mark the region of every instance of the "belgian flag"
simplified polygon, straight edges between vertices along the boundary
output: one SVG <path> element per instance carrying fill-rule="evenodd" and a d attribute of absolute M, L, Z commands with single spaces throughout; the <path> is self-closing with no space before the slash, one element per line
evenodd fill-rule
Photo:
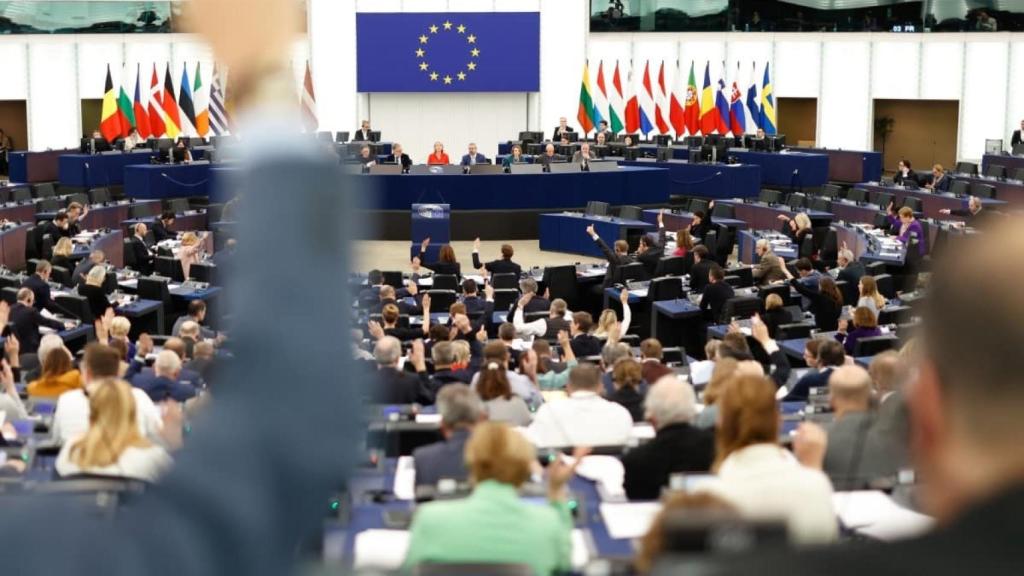
<path fill-rule="evenodd" d="M 118 106 L 110 71 L 109 63 L 108 66 L 101 115 L 100 132 L 107 141 L 112 143 L 116 139 L 122 135 L 121 116 Z"/>

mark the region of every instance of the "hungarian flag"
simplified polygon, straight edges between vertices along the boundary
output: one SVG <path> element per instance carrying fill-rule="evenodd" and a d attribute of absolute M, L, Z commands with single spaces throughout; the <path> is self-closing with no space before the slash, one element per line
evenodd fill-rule
<path fill-rule="evenodd" d="M 150 86 L 149 96 L 147 110 L 150 130 L 153 137 L 158 138 L 162 137 L 166 132 L 162 102 L 162 98 L 158 75 L 154 62 Z"/>
<path fill-rule="evenodd" d="M 209 117 L 208 92 L 202 83 L 201 76 L 201 66 L 198 62 L 194 78 L 193 95 L 196 118 L 196 122 L 195 126 L 197 133 L 200 137 L 205 137 L 209 131 Z"/>
<path fill-rule="evenodd" d="M 609 105 L 609 117 L 610 129 L 613 134 L 617 134 L 624 129 L 624 94 L 620 77 L 618 61 L 616 62 L 612 83 L 612 88 Z"/>
<path fill-rule="evenodd" d="M 669 111 L 669 106 L 665 84 L 664 69 L 664 59 L 660 66 L 657 80 L 658 88 L 655 103 L 655 123 L 659 133 L 664 134 L 669 133 L 669 126 L 667 122 Z"/>
<path fill-rule="evenodd" d="M 164 114 L 163 117 L 166 135 L 170 138 L 175 139 L 181 132 L 181 123 L 177 101 L 175 97 L 173 82 L 171 77 L 168 62 L 165 72 L 164 88 L 161 101 Z"/>
<path fill-rule="evenodd" d="M 673 90 L 670 95 L 669 114 L 669 121 L 675 133 L 675 138 L 677 139 L 684 134 L 686 129 L 684 105 L 680 100 L 681 96 L 686 93 L 686 87 L 684 83 L 684 78 L 677 61 L 677 68 Z"/>
<path fill-rule="evenodd" d="M 179 92 L 178 105 L 182 113 L 181 121 L 179 127 L 185 136 L 193 136 L 197 135 L 196 127 L 196 116 L 191 93 L 191 84 L 187 72 L 187 65 L 183 63 L 183 72 L 180 84 Z"/>
<path fill-rule="evenodd" d="M 684 122 L 687 130 L 690 135 L 695 135 L 700 129 L 700 107 L 697 96 L 697 88 L 694 71 L 694 64 L 692 60 L 686 91 L 686 95 L 684 111 Z"/>
<path fill-rule="evenodd" d="M 137 63 L 137 75 L 134 96 L 134 113 L 137 131 L 142 138 L 147 139 L 153 136 L 145 106 L 142 102 L 140 66 Z"/>
<path fill-rule="evenodd" d="M 301 108 L 303 125 L 307 132 L 315 132 L 319 126 L 315 94 L 309 62 L 307 60 L 301 99 Z"/>
<path fill-rule="evenodd" d="M 586 134 L 594 129 L 594 123 L 593 116 L 594 108 L 590 88 L 588 65 L 585 62 L 584 67 L 580 93 L 580 98 L 577 117 L 583 133 Z"/>
<path fill-rule="evenodd" d="M 706 66 L 701 97 L 700 112 L 700 130 L 705 135 L 711 134 L 719 127 L 719 117 L 718 110 L 715 105 L 715 100 L 714 91 L 711 85 L 709 61 Z"/>
<path fill-rule="evenodd" d="M 110 67 L 108 63 L 101 115 L 100 132 L 107 141 L 112 143 L 117 138 L 121 135 L 121 121 L 110 71 Z"/>

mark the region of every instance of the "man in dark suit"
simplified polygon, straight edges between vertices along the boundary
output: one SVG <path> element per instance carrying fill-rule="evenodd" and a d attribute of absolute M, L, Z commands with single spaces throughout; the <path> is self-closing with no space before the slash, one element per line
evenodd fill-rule
<path fill-rule="evenodd" d="M 154 222 L 152 231 L 154 239 L 154 243 L 159 243 L 165 240 L 176 238 L 176 233 L 170 230 L 174 224 L 176 217 L 175 212 L 166 209 L 160 216 L 158 220 Z"/>
<path fill-rule="evenodd" d="M 690 282 L 689 284 L 691 293 L 702 293 L 704 289 L 709 283 L 709 274 L 712 266 L 716 265 L 714 261 L 710 259 L 710 253 L 704 245 L 699 245 L 693 248 L 693 255 L 694 263 L 690 271 Z"/>
<path fill-rule="evenodd" d="M 484 164 L 488 163 L 488 159 L 482 154 L 477 151 L 477 145 L 473 143 L 468 144 L 468 153 L 462 156 L 460 163 L 460 166 L 466 167 L 478 164 Z"/>
<path fill-rule="evenodd" d="M 691 236 L 699 239 L 703 242 L 706 236 L 713 228 L 712 213 L 714 206 L 714 201 L 711 201 L 706 212 L 699 210 L 694 212 L 690 227 Z"/>
<path fill-rule="evenodd" d="M 821 338 L 817 348 L 817 356 L 816 361 L 817 369 L 807 373 L 788 391 L 784 401 L 807 401 L 811 388 L 819 388 L 827 385 L 833 370 L 845 363 L 845 351 L 839 342 L 831 338 Z"/>
<path fill-rule="evenodd" d="M 368 120 L 362 120 L 360 129 L 356 130 L 352 139 L 352 141 L 359 141 L 368 142 L 375 141 L 374 139 L 375 135 L 373 134 Z"/>
<path fill-rule="evenodd" d="M 714 456 L 714 437 L 710 431 L 698 429 L 692 425 L 695 414 L 695 394 L 691 386 L 673 377 L 666 377 L 649 388 L 645 401 L 645 417 L 657 431 L 654 439 L 624 454 L 622 460 L 625 474 L 623 486 L 629 500 L 655 500 L 660 497 L 662 488 L 668 485 L 669 477 L 675 473 L 704 473 L 710 469 Z"/>
<path fill-rule="evenodd" d="M 146 243 L 145 236 L 148 230 L 146 223 L 137 223 L 133 229 L 133 234 L 129 243 L 129 248 L 132 252 L 134 259 L 136 270 L 144 274 L 148 274 L 152 272 L 152 261 L 153 257 L 149 247 Z"/>
<path fill-rule="evenodd" d="M 1024 120 L 1022 120 L 1020 124 L 1020 129 L 1014 130 L 1012 134 L 1011 141 L 1011 149 L 1016 146 L 1024 142 L 1022 139 L 1022 131 L 1024 131 Z"/>
<path fill-rule="evenodd" d="M 485 420 L 487 412 L 480 398 L 468 385 L 460 383 L 447 386 L 437 394 L 437 407 L 441 417 L 441 431 L 444 441 L 417 448 L 412 453 L 415 465 L 415 484 L 417 488 L 423 487 L 436 488 L 439 480 L 453 480 L 459 483 L 468 482 L 468 472 L 465 462 L 465 445 L 476 423 Z"/>
<path fill-rule="evenodd" d="M 538 287 L 537 281 L 530 277 L 521 279 L 518 286 L 523 297 L 515 300 L 506 318 L 506 322 L 512 322 L 516 311 L 519 306 L 521 301 L 525 299 L 526 304 L 523 310 L 524 315 L 537 312 L 546 312 L 550 310 L 552 306 L 552 302 L 547 298 L 537 295 Z"/>
<path fill-rule="evenodd" d="M 865 275 L 866 271 L 864 264 L 855 259 L 853 252 L 844 246 L 838 253 L 837 258 L 839 269 L 837 277 L 837 281 L 845 281 L 847 288 L 851 290 L 851 295 L 858 295 L 859 291 L 858 286 L 861 278 Z"/>
<path fill-rule="evenodd" d="M 589 333 L 593 326 L 593 321 L 590 313 L 584 311 L 574 312 L 572 321 L 570 324 L 570 334 L 571 338 L 570 345 L 573 352 L 577 358 L 581 358 L 600 355 L 603 345 L 603 341 Z"/>
<path fill-rule="evenodd" d="M 463 294 L 462 302 L 466 307 L 466 313 L 469 315 L 482 314 L 485 321 L 489 310 L 493 310 L 493 288 L 490 286 L 485 286 L 485 297 L 481 298 L 479 294 L 479 288 L 475 280 L 467 278 L 462 282 Z"/>
<path fill-rule="evenodd" d="M 440 390 L 452 384 L 460 383 L 467 384 L 471 382 L 472 375 L 465 370 L 451 370 L 455 360 L 455 351 L 451 342 L 445 340 L 436 342 L 432 345 L 430 354 L 434 365 L 434 370 L 429 381 L 429 389 L 436 396 Z"/>
<path fill-rule="evenodd" d="M 974 196 L 970 196 L 968 202 L 968 207 L 965 209 L 957 209 L 953 210 L 947 209 L 940 209 L 940 213 L 947 215 L 951 215 L 963 218 L 966 225 L 975 228 L 979 228 L 981 223 L 985 221 L 990 213 L 984 211 L 981 199 Z"/>
<path fill-rule="evenodd" d="M 602 286 L 602 290 L 615 284 L 619 279 L 618 272 L 620 267 L 635 261 L 634 257 L 628 254 L 628 243 L 624 240 L 616 240 L 614 244 L 614 250 L 607 245 L 599 236 L 596 232 L 593 225 L 588 225 L 585 232 L 590 236 L 600 249 L 604 255 L 608 263 L 606 274 Z"/>
<path fill-rule="evenodd" d="M 40 311 L 45 309 L 55 314 L 61 314 L 69 316 L 73 316 L 72 314 L 54 301 L 51 296 L 49 281 L 52 268 L 49 262 L 45 260 L 39 260 L 36 265 L 35 273 L 24 280 L 21 287 L 30 289 L 34 295 L 34 307 Z"/>
<path fill-rule="evenodd" d="M 34 294 L 30 288 L 24 287 L 18 290 L 15 305 L 10 308 L 8 322 L 14 323 L 13 332 L 20 343 L 20 353 L 34 353 L 38 348 L 40 340 L 39 327 L 47 327 L 59 331 L 66 329 L 64 323 L 44 317 L 33 305 L 34 301 Z"/>
<path fill-rule="evenodd" d="M 559 125 L 553 130 L 553 134 L 551 140 L 557 142 L 561 141 L 564 133 L 566 135 L 575 131 L 572 127 L 568 126 L 566 117 L 561 117 L 559 120 Z"/>
<path fill-rule="evenodd" d="M 375 404 L 417 404 L 428 405 L 433 404 L 434 399 L 429 389 L 429 380 L 424 355 L 424 346 L 422 340 L 413 341 L 409 359 L 416 372 L 415 376 L 397 368 L 401 357 L 401 342 L 392 336 L 384 336 L 378 340 L 374 350 L 374 356 L 378 365 L 378 375 L 370 393 L 370 401 Z"/>
<path fill-rule="evenodd" d="M 60 211 L 54 216 L 53 220 L 45 222 L 39 225 L 39 239 L 48 234 L 55 244 L 62 236 L 68 236 L 69 219 L 66 211 Z"/>
<path fill-rule="evenodd" d="M 725 272 L 719 265 L 713 264 L 709 272 L 709 284 L 704 288 L 700 304 L 704 317 L 707 321 L 716 323 L 720 320 L 727 301 L 735 296 L 734 289 L 725 280 Z"/>
<path fill-rule="evenodd" d="M 521 266 L 513 261 L 514 251 L 513 247 L 509 244 L 502 244 L 501 249 L 502 258 L 484 263 L 482 263 L 479 257 L 480 245 L 480 238 L 475 238 L 472 255 L 472 261 L 474 269 L 484 268 L 488 272 L 492 274 L 514 273 L 518 279 L 522 272 Z"/>
<path fill-rule="evenodd" d="M 179 380 L 182 364 L 181 360 L 176 353 L 170 350 L 162 350 L 157 356 L 152 371 L 144 370 L 134 375 L 131 379 L 131 385 L 142 390 L 155 402 L 162 402 L 169 399 L 179 402 L 183 402 L 197 395 L 197 388 L 191 384 Z"/>
<path fill-rule="evenodd" d="M 546 145 L 544 154 L 535 159 L 535 163 L 538 163 L 542 165 L 545 172 L 550 172 L 550 165 L 553 163 L 557 163 L 564 162 L 565 158 L 555 153 L 555 146 L 550 143 Z"/>
<path fill-rule="evenodd" d="M 665 254 L 664 248 L 666 241 L 665 230 L 662 224 L 659 228 L 658 238 L 656 242 L 649 234 L 645 234 L 640 237 L 638 248 L 635 259 L 643 264 L 649 278 L 653 278 L 658 264 L 661 259 Z"/>
<path fill-rule="evenodd" d="M 404 153 L 401 144 L 395 142 L 392 146 L 392 153 L 387 158 L 387 162 L 393 164 L 400 164 L 403 172 L 408 172 L 413 163 L 410 157 Z"/>

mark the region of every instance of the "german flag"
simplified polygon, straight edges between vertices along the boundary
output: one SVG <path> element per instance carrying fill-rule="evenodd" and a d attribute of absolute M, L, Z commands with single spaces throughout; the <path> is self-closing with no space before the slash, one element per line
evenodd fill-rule
<path fill-rule="evenodd" d="M 100 132 L 107 141 L 112 143 L 116 139 L 121 136 L 122 129 L 120 116 L 111 76 L 109 64 L 108 64 L 102 108 L 100 128 Z"/>
<path fill-rule="evenodd" d="M 164 113 L 163 118 L 167 137 L 174 139 L 181 133 L 181 123 L 177 101 L 175 97 L 174 85 L 170 73 L 169 62 L 165 72 L 164 90 L 162 98 L 162 105 Z"/>

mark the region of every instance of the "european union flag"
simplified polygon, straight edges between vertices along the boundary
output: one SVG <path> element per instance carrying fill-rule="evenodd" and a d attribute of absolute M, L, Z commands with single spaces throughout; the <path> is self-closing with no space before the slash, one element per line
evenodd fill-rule
<path fill-rule="evenodd" d="M 492 12 L 485 13 L 357 13 L 357 91 L 364 92 L 539 92 L 539 12 Z"/>

